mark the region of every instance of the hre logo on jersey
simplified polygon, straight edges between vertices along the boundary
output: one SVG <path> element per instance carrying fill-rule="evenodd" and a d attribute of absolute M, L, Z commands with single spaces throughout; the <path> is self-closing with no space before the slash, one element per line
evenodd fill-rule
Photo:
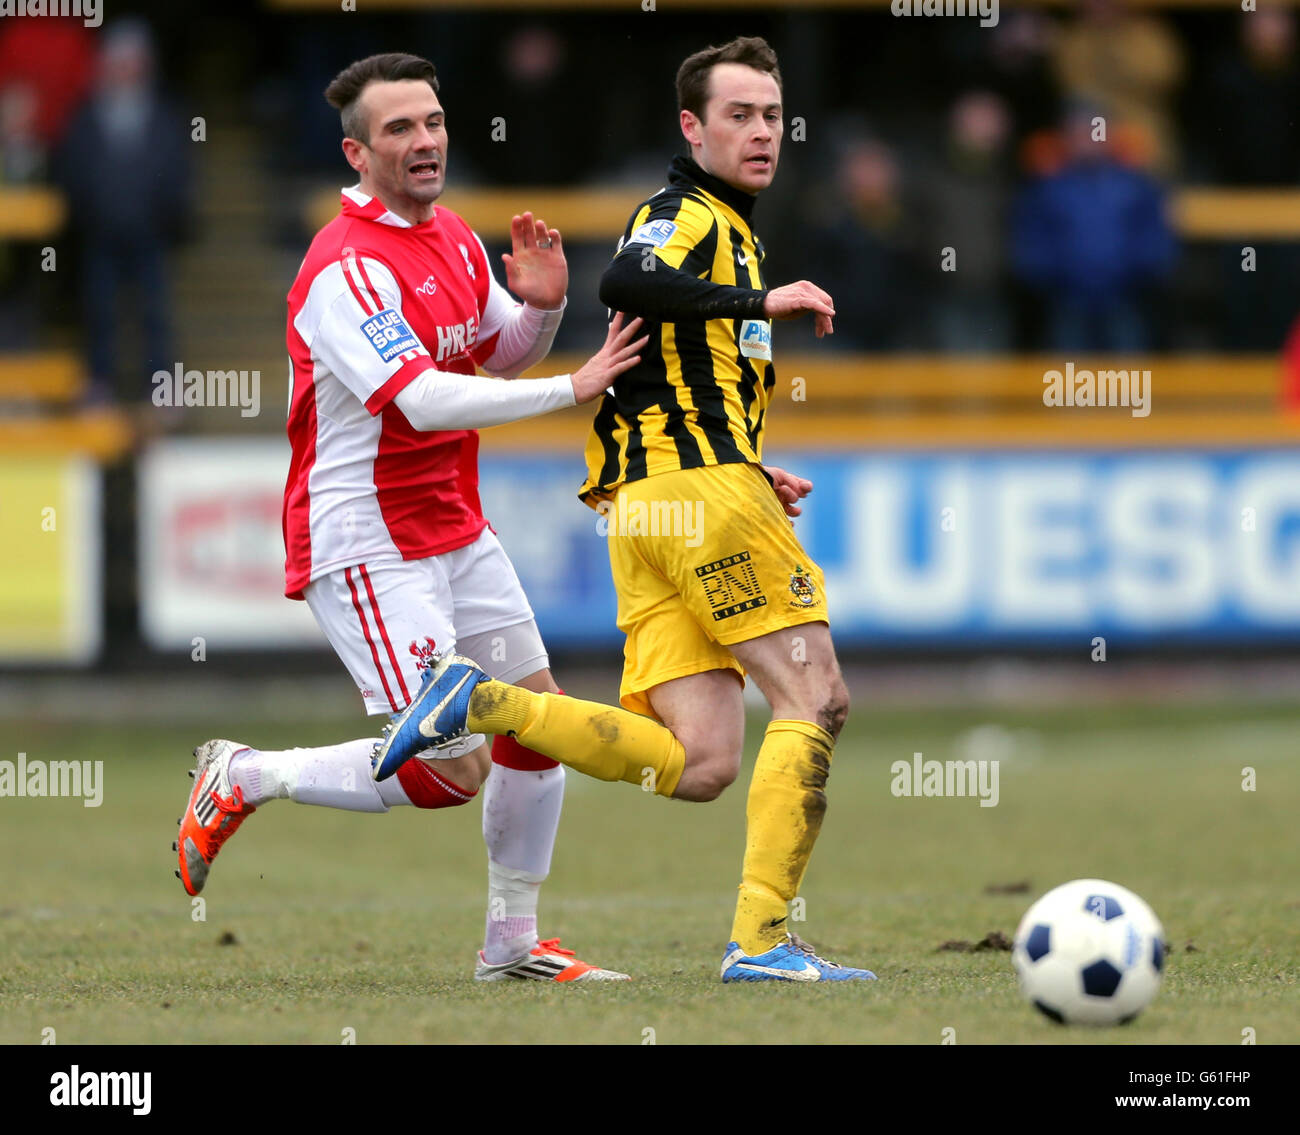
<path fill-rule="evenodd" d="M 429 668 L 436 659 L 436 647 L 435 640 L 426 635 L 423 645 L 414 641 L 410 643 L 409 650 L 417 659 L 419 669 L 424 670 Z"/>
<path fill-rule="evenodd" d="M 392 309 L 386 309 L 366 320 L 361 326 L 362 332 L 372 344 L 382 361 L 386 363 L 406 352 L 417 349 L 420 345 L 418 340 L 407 326 L 398 312 Z"/>
<path fill-rule="evenodd" d="M 479 324 L 474 316 L 470 316 L 465 323 L 448 326 L 437 326 L 438 347 L 435 361 L 440 361 L 463 354 L 475 343 Z"/>

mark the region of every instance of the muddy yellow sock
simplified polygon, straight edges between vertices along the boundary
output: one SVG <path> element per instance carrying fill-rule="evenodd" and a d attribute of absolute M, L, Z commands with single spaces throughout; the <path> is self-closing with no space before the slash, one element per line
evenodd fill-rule
<path fill-rule="evenodd" d="M 830 734 L 813 723 L 793 720 L 772 720 L 758 754 L 748 796 L 746 846 L 738 901 L 731 937 L 750 957 L 766 952 L 783 940 L 787 930 L 788 903 L 797 895 L 827 808 L 825 790 L 834 742 Z"/>
<path fill-rule="evenodd" d="M 684 769 L 685 749 L 669 729 L 654 720 L 623 709 L 570 697 L 530 691 L 491 679 L 476 686 L 471 695 L 467 724 L 471 732 L 514 735 L 522 745 L 593 777 L 608 781 L 620 780 L 646 787 L 663 796 L 672 796 Z"/>

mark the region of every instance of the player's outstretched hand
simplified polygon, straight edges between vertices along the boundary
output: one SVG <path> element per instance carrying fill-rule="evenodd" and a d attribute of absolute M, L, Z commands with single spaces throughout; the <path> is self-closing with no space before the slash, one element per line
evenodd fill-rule
<path fill-rule="evenodd" d="M 779 467 L 766 466 L 762 467 L 772 479 L 774 489 L 788 516 L 795 517 L 801 515 L 802 509 L 795 503 L 809 494 L 813 488 L 813 484 L 810 480 L 798 476 Z"/>
<path fill-rule="evenodd" d="M 534 307 L 546 310 L 558 309 L 563 304 L 568 282 L 568 271 L 560 234 L 556 229 L 549 228 L 543 220 L 534 218 L 531 211 L 512 217 L 511 228 L 512 253 L 502 255 L 507 277 L 507 286 L 517 296 Z"/>
<path fill-rule="evenodd" d="M 764 302 L 764 312 L 770 319 L 789 320 L 797 318 L 805 313 L 813 313 L 815 322 L 815 332 L 818 338 L 833 333 L 833 318 L 835 311 L 830 295 L 810 282 L 804 280 L 772 290 L 767 295 Z"/>
<path fill-rule="evenodd" d="M 620 312 L 611 321 L 605 342 L 599 352 L 571 376 L 576 402 L 580 404 L 593 400 L 609 387 L 618 376 L 640 362 L 639 352 L 647 344 L 649 336 L 645 335 L 633 341 L 643 322 L 639 316 L 623 327 L 624 314 Z"/>

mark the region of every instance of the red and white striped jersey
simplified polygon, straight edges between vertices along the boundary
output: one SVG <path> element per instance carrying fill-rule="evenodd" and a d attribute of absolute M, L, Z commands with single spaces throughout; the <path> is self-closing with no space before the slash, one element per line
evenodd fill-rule
<path fill-rule="evenodd" d="M 478 434 L 471 430 L 421 432 L 413 428 L 392 400 L 410 382 L 430 368 L 467 374 L 492 354 L 496 336 L 517 305 L 493 277 L 481 242 L 460 216 L 439 207 L 430 221 L 413 226 L 355 187 L 342 190 L 342 212 L 315 236 L 288 297 L 287 342 L 291 364 L 288 430 L 292 453 L 283 509 L 287 596 L 300 599 L 308 581 L 354 564 L 425 558 L 469 545 L 485 527 L 478 495 Z"/>

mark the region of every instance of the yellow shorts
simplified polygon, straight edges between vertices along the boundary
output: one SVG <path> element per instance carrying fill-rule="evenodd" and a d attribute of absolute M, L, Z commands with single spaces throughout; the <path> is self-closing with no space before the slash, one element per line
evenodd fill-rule
<path fill-rule="evenodd" d="M 625 708 L 655 718 L 646 691 L 671 679 L 715 669 L 733 670 L 742 681 L 745 670 L 726 647 L 795 625 L 828 621 L 823 574 L 803 549 L 769 481 L 756 465 L 736 463 L 662 473 L 620 486 L 605 514 L 613 580 L 618 597 L 618 625 L 627 637 L 620 700 Z"/>

